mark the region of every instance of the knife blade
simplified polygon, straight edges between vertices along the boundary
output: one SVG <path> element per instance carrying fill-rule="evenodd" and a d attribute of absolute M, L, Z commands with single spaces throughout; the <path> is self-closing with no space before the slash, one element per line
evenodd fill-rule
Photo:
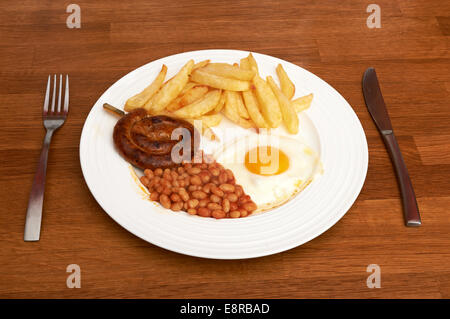
<path fill-rule="evenodd" d="M 421 226 L 421 220 L 413 187 L 405 164 L 397 141 L 393 131 L 392 126 L 383 97 L 381 91 L 376 73 L 374 68 L 369 68 L 364 72 L 362 83 L 364 99 L 369 112 L 383 139 L 395 169 L 397 178 L 399 184 L 403 205 L 404 218 L 406 226 Z"/>

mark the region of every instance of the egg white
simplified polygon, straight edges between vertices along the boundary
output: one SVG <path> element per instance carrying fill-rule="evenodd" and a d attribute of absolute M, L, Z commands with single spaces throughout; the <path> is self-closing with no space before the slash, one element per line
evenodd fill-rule
<path fill-rule="evenodd" d="M 231 169 L 235 176 L 236 182 L 242 186 L 246 194 L 250 195 L 252 199 L 258 206 L 257 211 L 264 211 L 281 205 L 293 197 L 306 187 L 322 170 L 320 159 L 316 152 L 300 141 L 286 137 L 281 136 L 252 134 L 239 139 L 232 143 L 225 146 L 215 154 L 215 159 L 225 167 Z M 270 146 L 279 149 L 287 155 L 289 159 L 289 168 L 285 171 L 277 175 L 265 176 L 252 173 L 245 167 L 245 156 L 248 151 L 258 146 Z"/>

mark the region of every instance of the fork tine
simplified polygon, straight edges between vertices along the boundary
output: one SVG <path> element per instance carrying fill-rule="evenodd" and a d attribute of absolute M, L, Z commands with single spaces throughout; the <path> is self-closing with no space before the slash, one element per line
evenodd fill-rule
<path fill-rule="evenodd" d="M 69 78 L 67 74 L 66 77 L 65 93 L 64 102 L 64 113 L 66 113 L 68 112 L 69 104 Z"/>
<path fill-rule="evenodd" d="M 46 91 L 44 103 L 44 114 L 45 116 L 48 111 L 49 101 L 50 89 L 50 85 L 51 77 L 49 74 L 48 79 Z"/>
<path fill-rule="evenodd" d="M 58 103 L 57 108 L 57 112 L 60 113 L 61 109 L 61 102 L 62 86 L 62 74 L 60 74 L 59 85 Z"/>
<path fill-rule="evenodd" d="M 54 83 L 53 88 L 53 94 L 52 99 L 51 112 L 52 114 L 55 110 L 55 104 L 56 88 L 56 74 L 54 74 L 53 85 Z"/>

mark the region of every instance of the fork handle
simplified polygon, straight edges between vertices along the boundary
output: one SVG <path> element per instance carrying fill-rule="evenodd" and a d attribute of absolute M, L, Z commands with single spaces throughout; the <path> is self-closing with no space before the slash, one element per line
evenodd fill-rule
<path fill-rule="evenodd" d="M 35 175 L 29 198 L 25 226 L 24 237 L 24 241 L 38 241 L 40 237 L 41 224 L 43 204 L 45 185 L 48 154 L 51 140 L 54 130 L 47 130 L 46 133 L 41 151 L 39 162 Z"/>
<path fill-rule="evenodd" d="M 382 134 L 383 138 L 388 150 L 388 152 L 394 165 L 395 171 L 397 175 L 400 188 L 403 205 L 404 217 L 406 226 L 421 226 L 421 220 L 415 195 L 413 188 L 405 163 L 401 154 L 400 149 L 394 134 L 391 132 L 387 134 Z"/>

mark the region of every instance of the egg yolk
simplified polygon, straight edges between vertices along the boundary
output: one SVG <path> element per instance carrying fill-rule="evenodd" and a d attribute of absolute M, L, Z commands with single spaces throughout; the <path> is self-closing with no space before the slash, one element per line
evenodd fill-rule
<path fill-rule="evenodd" d="M 259 146 L 248 151 L 245 156 L 245 165 L 247 169 L 251 172 L 255 174 L 266 176 L 278 175 L 286 171 L 289 167 L 289 159 L 287 155 L 282 151 L 276 148 L 269 146 Z"/>

